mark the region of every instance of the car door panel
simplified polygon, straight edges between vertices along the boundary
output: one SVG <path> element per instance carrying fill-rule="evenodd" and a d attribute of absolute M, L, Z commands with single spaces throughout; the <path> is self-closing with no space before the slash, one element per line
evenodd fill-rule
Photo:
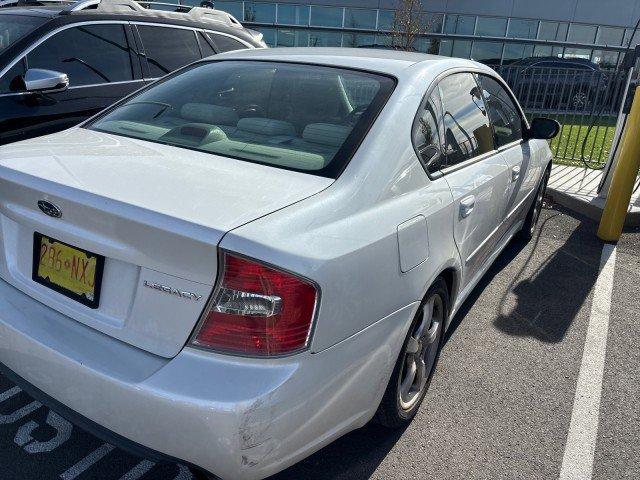
<path fill-rule="evenodd" d="M 480 73 L 477 77 L 479 85 L 482 89 L 483 97 L 491 123 L 495 142 L 507 165 L 509 172 L 508 176 L 509 184 L 503 215 L 505 219 L 507 230 L 519 217 L 514 212 L 530 194 L 535 187 L 538 172 L 532 163 L 531 152 L 529 144 L 523 140 L 523 131 L 526 124 L 523 114 L 516 101 L 505 85 L 495 78 Z"/>
<path fill-rule="evenodd" d="M 504 156 L 495 150 L 493 134 L 481 93 L 475 78 L 471 73 L 452 74 L 440 81 L 438 87 L 441 95 L 446 163 L 443 172 L 452 194 L 454 203 L 454 238 L 463 264 L 462 287 L 470 283 L 495 248 L 500 236 L 500 228 L 505 215 L 505 207 L 509 191 L 509 172 Z"/>

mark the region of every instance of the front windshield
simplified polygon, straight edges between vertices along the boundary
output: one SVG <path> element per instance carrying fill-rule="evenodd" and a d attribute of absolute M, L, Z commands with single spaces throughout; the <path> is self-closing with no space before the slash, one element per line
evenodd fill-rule
<path fill-rule="evenodd" d="M 393 89 L 394 81 L 385 76 L 322 66 L 254 61 L 215 61 L 198 64 L 151 87 L 94 121 L 90 128 L 102 131 L 300 171 L 311 172 L 326 176 L 336 176 L 366 133 Z"/>
<path fill-rule="evenodd" d="M 0 53 L 2 52 L 18 40 L 37 28 L 44 23 L 46 19 L 39 17 L 24 16 L 20 15 L 0 14 Z"/>

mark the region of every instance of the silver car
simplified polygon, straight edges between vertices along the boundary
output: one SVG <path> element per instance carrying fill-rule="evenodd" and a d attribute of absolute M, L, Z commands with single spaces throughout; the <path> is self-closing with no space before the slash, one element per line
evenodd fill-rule
<path fill-rule="evenodd" d="M 0 369 L 36 398 L 111 443 L 155 459 L 177 460 L 222 479 L 260 479 L 278 472 L 373 419 L 389 427 L 401 427 L 414 417 L 430 384 L 447 324 L 512 236 L 533 237 L 552 160 L 547 140 L 557 133 L 558 123 L 540 118 L 529 124 L 509 89 L 490 68 L 471 61 L 383 50 L 319 49 L 274 49 L 231 52 L 192 64 L 129 97 L 77 128 L 0 148 Z"/>

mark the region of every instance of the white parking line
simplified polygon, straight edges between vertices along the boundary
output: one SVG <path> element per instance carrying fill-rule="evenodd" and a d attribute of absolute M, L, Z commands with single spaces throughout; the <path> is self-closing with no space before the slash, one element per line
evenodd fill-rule
<path fill-rule="evenodd" d="M 150 470 L 155 464 L 155 463 L 147 460 L 143 460 L 137 464 L 134 468 L 129 471 L 123 476 L 119 480 L 137 480 Z"/>
<path fill-rule="evenodd" d="M 115 447 L 105 443 L 60 475 L 61 480 L 73 480 L 112 451 Z"/>
<path fill-rule="evenodd" d="M 578 378 L 571 420 L 560 473 L 560 480 L 587 480 L 591 478 L 599 423 L 599 414 L 609 321 L 614 280 L 616 249 L 614 245 L 606 244 L 602 251 L 599 274 L 595 284 L 591 310 L 581 365 Z"/>

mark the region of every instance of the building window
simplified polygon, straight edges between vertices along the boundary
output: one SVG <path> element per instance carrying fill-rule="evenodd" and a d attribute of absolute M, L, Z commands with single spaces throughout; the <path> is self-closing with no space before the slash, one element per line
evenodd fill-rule
<path fill-rule="evenodd" d="M 444 33 L 464 35 L 474 35 L 476 17 L 468 15 L 451 15 L 447 14 L 446 17 L 444 27 Z"/>
<path fill-rule="evenodd" d="M 624 29 L 620 28 L 610 27 L 599 27 L 596 39 L 596 45 L 615 46 L 621 46 L 624 38 Z"/>
<path fill-rule="evenodd" d="M 563 47 L 554 47 L 543 45 L 535 45 L 533 55 L 535 57 L 562 57 L 564 51 Z"/>
<path fill-rule="evenodd" d="M 541 21 L 538 34 L 538 39 L 556 41 L 565 41 L 567 37 L 568 27 L 568 23 L 553 22 L 549 22 Z"/>
<path fill-rule="evenodd" d="M 277 31 L 277 46 L 290 47 L 307 47 L 309 44 L 309 30 L 293 29 L 283 29 L 279 28 Z"/>
<path fill-rule="evenodd" d="M 441 14 L 423 13 L 420 17 L 420 24 L 423 28 L 424 32 L 433 33 L 442 33 L 443 30 L 444 16 L 445 15 Z"/>
<path fill-rule="evenodd" d="M 244 2 L 244 21 L 250 22 L 275 24 L 276 20 L 276 5 L 274 4 L 251 2 Z"/>
<path fill-rule="evenodd" d="M 503 43 L 499 42 L 484 42 L 474 41 L 472 49 L 471 58 L 477 61 L 490 65 L 499 65 L 501 62 L 503 50 Z"/>
<path fill-rule="evenodd" d="M 215 2 L 215 4 L 217 9 L 228 13 L 232 15 L 239 20 L 244 19 L 243 6 L 242 2 L 238 1 L 223 1 L 219 0 Z"/>
<path fill-rule="evenodd" d="M 472 42 L 467 40 L 442 40 L 440 44 L 440 48 L 439 53 L 441 55 L 447 56 L 467 59 L 471 57 L 471 52 Z"/>
<path fill-rule="evenodd" d="M 476 25 L 475 35 L 478 36 L 504 37 L 506 35 L 507 23 L 507 18 L 483 17 L 478 17 Z"/>
<path fill-rule="evenodd" d="M 595 25 L 571 24 L 569 29 L 569 33 L 567 39 L 570 42 L 589 44 L 593 44 L 595 40 L 597 28 Z"/>
<path fill-rule="evenodd" d="M 315 26 L 334 27 L 343 27 L 343 8 L 329 7 L 311 6 L 311 25 Z"/>
<path fill-rule="evenodd" d="M 341 47 L 342 34 L 340 32 L 309 30 L 309 46 L 314 47 Z"/>
<path fill-rule="evenodd" d="M 376 40 L 375 35 L 370 34 L 350 33 L 344 33 L 342 40 L 342 47 L 369 47 L 375 45 Z"/>
<path fill-rule="evenodd" d="M 620 53 L 611 51 L 599 50 L 594 50 L 592 56 L 592 61 L 597 64 L 602 68 L 606 68 L 613 69 L 617 67 L 620 60 Z"/>
<path fill-rule="evenodd" d="M 277 23 L 285 25 L 309 25 L 309 6 L 297 5 L 290 5 L 278 4 L 277 11 Z"/>
<path fill-rule="evenodd" d="M 634 33 L 634 29 L 626 29 L 623 44 L 625 46 L 631 44 L 632 47 L 639 44 L 640 42 L 640 29 L 636 31 L 632 41 L 631 37 Z M 630 42 L 631 39 L 631 43 Z"/>
<path fill-rule="evenodd" d="M 346 28 L 367 29 L 374 30 L 376 27 L 377 10 L 367 9 L 346 8 L 344 19 L 345 19 L 344 26 Z"/>
<path fill-rule="evenodd" d="M 390 31 L 393 30 L 395 13 L 391 10 L 379 10 L 378 23 L 378 30 Z"/>
<path fill-rule="evenodd" d="M 537 35 L 539 21 L 533 20 L 511 19 L 509 23 L 508 32 L 507 36 L 511 38 L 530 39 L 535 39 Z"/>
<path fill-rule="evenodd" d="M 416 39 L 413 46 L 416 51 L 423 53 L 438 55 L 440 48 L 440 39 L 436 39 L 430 38 L 423 37 Z"/>
<path fill-rule="evenodd" d="M 565 48 L 564 58 L 577 58 L 591 60 L 592 50 L 588 49 L 572 48 Z"/>
<path fill-rule="evenodd" d="M 504 48 L 503 59 L 503 64 L 509 64 L 517 60 L 527 58 L 534 56 L 534 45 L 530 44 L 519 44 L 507 43 Z"/>

